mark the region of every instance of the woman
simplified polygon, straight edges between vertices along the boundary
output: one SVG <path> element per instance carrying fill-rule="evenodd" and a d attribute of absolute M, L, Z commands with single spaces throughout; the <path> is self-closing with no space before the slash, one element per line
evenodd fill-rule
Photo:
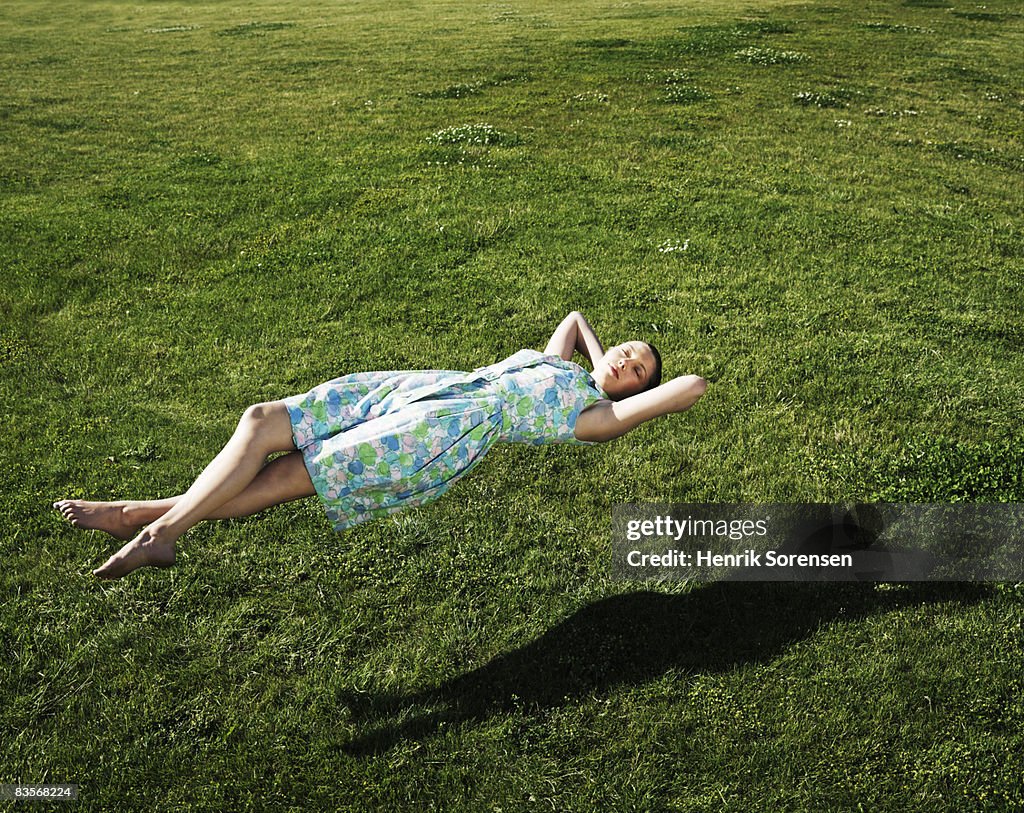
<path fill-rule="evenodd" d="M 610 440 L 655 417 L 688 409 L 705 393 L 706 381 L 692 374 L 661 384 L 661 360 L 651 344 L 633 341 L 605 350 L 580 312 L 571 312 L 558 326 L 543 353 L 525 349 L 498 363 L 469 372 L 434 370 L 355 373 L 325 383 L 304 394 L 248 407 L 230 440 L 183 495 L 159 500 L 108 502 L 63 500 L 53 504 L 76 527 L 102 530 L 128 543 L 92 573 L 101 578 L 118 578 L 141 566 L 169 566 L 174 563 L 177 539 L 201 520 L 245 516 L 284 502 L 318 494 L 337 530 L 436 499 L 477 464 L 495 442 L 568 442 L 588 444 Z M 594 364 L 592 375 L 570 361 L 576 350 Z M 267 456 L 282 451 L 290 452 L 267 463 Z"/>

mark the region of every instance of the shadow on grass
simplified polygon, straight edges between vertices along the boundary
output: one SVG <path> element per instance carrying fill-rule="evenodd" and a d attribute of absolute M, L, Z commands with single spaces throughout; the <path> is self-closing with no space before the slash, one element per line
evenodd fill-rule
<path fill-rule="evenodd" d="M 766 662 L 828 623 L 854 620 L 904 607 L 943 602 L 974 603 L 990 593 L 985 585 L 962 583 L 913 583 L 882 592 L 865 583 L 819 584 L 721 583 L 703 586 L 681 596 L 645 591 L 615 595 L 583 608 L 529 644 L 498 657 L 482 667 L 428 690 L 401 695 L 353 696 L 348 699 L 354 717 L 365 717 L 367 726 L 383 717 L 392 719 L 349 743 L 344 749 L 353 756 L 380 753 L 403 741 L 424 739 L 436 733 L 442 725 L 479 720 L 518 708 L 539 709 L 560 706 L 621 685 L 644 685 L 671 669 L 713 674 L 743 664 Z"/>

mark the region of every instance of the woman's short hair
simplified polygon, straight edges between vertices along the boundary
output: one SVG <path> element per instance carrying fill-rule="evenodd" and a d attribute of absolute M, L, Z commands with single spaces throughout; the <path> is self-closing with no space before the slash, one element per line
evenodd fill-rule
<path fill-rule="evenodd" d="M 652 389 L 660 385 L 662 376 L 662 361 L 660 353 L 654 345 L 649 342 L 645 342 L 652 352 L 655 362 L 654 368 L 644 391 Z"/>

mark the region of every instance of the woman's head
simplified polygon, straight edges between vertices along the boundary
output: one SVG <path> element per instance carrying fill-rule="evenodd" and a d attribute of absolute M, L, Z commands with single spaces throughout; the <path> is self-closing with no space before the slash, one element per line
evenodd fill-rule
<path fill-rule="evenodd" d="M 661 378 L 661 357 L 656 348 L 649 343 L 641 341 L 631 341 L 609 348 L 601 359 L 595 360 L 593 377 L 598 385 L 612 400 L 617 400 L 637 394 L 660 384 Z"/>

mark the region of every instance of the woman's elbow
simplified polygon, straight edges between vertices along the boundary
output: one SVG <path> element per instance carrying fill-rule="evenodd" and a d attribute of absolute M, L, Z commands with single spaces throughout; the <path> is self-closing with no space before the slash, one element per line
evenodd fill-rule
<path fill-rule="evenodd" d="M 708 384 L 707 380 L 698 375 L 689 375 L 679 378 L 682 385 L 673 405 L 672 406 L 672 411 L 685 411 L 691 407 L 703 396 L 706 391 Z"/>
<path fill-rule="evenodd" d="M 593 443 L 604 443 L 616 439 L 625 435 L 629 430 L 625 428 L 597 428 L 599 429 L 583 430 L 577 429 L 574 435 L 577 440 Z"/>

